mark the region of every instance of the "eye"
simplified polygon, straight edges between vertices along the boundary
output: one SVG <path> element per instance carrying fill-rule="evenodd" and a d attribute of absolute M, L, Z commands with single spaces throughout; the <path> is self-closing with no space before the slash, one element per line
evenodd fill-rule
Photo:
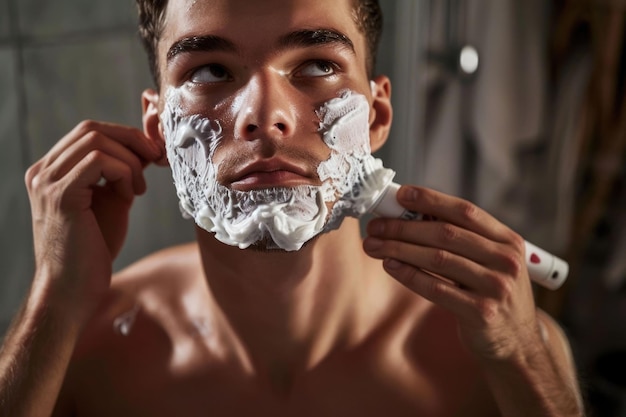
<path fill-rule="evenodd" d="M 297 71 L 297 76 L 308 77 L 323 77 L 333 75 L 336 73 L 336 65 L 328 61 L 318 60 L 316 61 L 312 61 L 305 64 Z"/>
<path fill-rule="evenodd" d="M 191 74 L 190 81 L 196 83 L 200 84 L 205 83 L 216 83 L 220 82 L 229 81 L 231 77 L 227 70 L 223 66 L 216 64 L 211 64 L 201 67 L 196 70 Z"/>

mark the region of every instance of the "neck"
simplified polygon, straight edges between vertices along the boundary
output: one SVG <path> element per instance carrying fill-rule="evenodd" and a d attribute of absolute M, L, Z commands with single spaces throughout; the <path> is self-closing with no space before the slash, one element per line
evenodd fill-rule
<path fill-rule="evenodd" d="M 219 243 L 208 233 L 200 230 L 198 238 L 206 275 L 211 294 L 222 313 L 222 330 L 232 335 L 249 366 L 257 374 L 265 374 L 274 379 L 285 369 L 300 371 L 312 368 L 336 349 L 344 348 L 358 337 L 364 299 L 363 295 L 367 282 L 366 268 L 371 268 L 373 261 L 362 252 L 358 221 L 347 218 L 338 230 L 322 235 L 296 252 L 242 250 Z"/>

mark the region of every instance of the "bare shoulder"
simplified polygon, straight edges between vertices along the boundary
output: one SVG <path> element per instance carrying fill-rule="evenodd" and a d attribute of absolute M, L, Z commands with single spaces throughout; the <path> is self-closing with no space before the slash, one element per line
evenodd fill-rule
<path fill-rule="evenodd" d="M 171 278 L 178 278 L 184 280 L 189 278 L 197 272 L 200 266 L 200 259 L 197 242 L 166 248 L 151 254 L 141 259 L 118 272 L 113 276 L 111 286 L 112 290 L 127 290 L 140 289 L 150 286 L 156 285 L 158 281 L 165 280 Z"/>
<path fill-rule="evenodd" d="M 410 325 L 403 342 L 403 353 L 414 378 L 414 392 L 429 392 L 427 398 L 423 399 L 424 403 L 430 404 L 430 415 L 448 415 L 487 416 L 498 415 L 496 404 L 479 365 L 473 356 L 464 346 L 459 338 L 457 320 L 452 313 L 414 294 L 408 293 L 401 296 L 400 300 L 406 300 L 408 314 L 401 319 Z"/>
<path fill-rule="evenodd" d="M 203 274 L 196 242 L 160 250 L 143 258 L 121 270 L 112 277 L 111 287 L 108 295 L 86 327 L 77 350 L 78 356 L 100 346 L 106 345 L 107 338 L 114 339 L 119 334 L 126 335 L 140 318 L 149 318 L 160 326 L 158 311 L 166 312 L 174 301 L 180 299 L 198 280 L 199 274 Z"/>
<path fill-rule="evenodd" d="M 81 403 L 99 404 L 103 399 L 90 397 L 92 393 L 99 392 L 104 400 L 111 401 L 108 395 L 113 395 L 130 381 L 150 381 L 150 374 L 156 381 L 158 372 L 165 374 L 168 370 L 158 368 L 154 364 L 167 364 L 171 356 L 173 335 L 171 331 L 172 322 L 185 315 L 180 301 L 201 280 L 202 268 L 196 243 L 173 247 L 156 252 L 128 266 L 113 276 L 110 291 L 83 330 L 69 367 L 57 408 L 65 410 L 81 409 Z"/>

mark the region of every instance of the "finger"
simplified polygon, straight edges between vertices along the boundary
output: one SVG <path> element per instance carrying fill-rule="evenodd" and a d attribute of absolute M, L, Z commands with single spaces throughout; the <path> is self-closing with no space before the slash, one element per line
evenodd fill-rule
<path fill-rule="evenodd" d="M 453 284 L 414 267 L 394 259 L 387 259 L 382 263 L 385 270 L 395 279 L 409 289 L 430 301 L 444 308 L 461 317 L 469 317 L 473 315 L 473 306 L 477 304 L 477 298 L 470 293 Z"/>
<path fill-rule="evenodd" d="M 71 183 L 67 188 L 85 189 L 93 187 L 103 177 L 106 181 L 119 196 L 128 201 L 132 201 L 135 196 L 132 183 L 132 172 L 129 166 L 117 159 L 98 150 L 94 150 L 87 155 L 63 178 Z"/>
<path fill-rule="evenodd" d="M 24 176 L 24 181 L 28 192 L 30 193 L 34 185 L 35 180 L 39 174 L 39 173 L 43 164 L 42 160 L 38 162 L 29 167 L 26 172 Z"/>
<path fill-rule="evenodd" d="M 44 158 L 45 164 L 47 166 L 57 159 L 70 145 L 91 132 L 97 132 L 103 135 L 110 137 L 131 150 L 144 160 L 150 162 L 158 160 L 162 157 L 162 150 L 148 138 L 139 130 L 132 127 L 89 120 L 80 123 L 71 131 L 58 142 L 53 147 Z"/>
<path fill-rule="evenodd" d="M 474 232 L 489 239 L 501 242 L 510 242 L 516 240 L 514 232 L 485 211 L 469 201 L 442 193 L 428 188 L 411 186 L 402 186 L 398 193 L 398 202 L 409 210 L 434 216 L 439 220 L 451 223 Z"/>
<path fill-rule="evenodd" d="M 370 236 L 385 240 L 394 240 L 434 248 L 439 248 L 471 260 L 477 264 L 501 271 L 509 271 L 512 265 L 523 262 L 523 252 L 515 250 L 508 246 L 488 239 L 476 233 L 450 223 L 440 221 L 422 222 L 409 221 L 398 219 L 375 218 L 367 226 L 367 231 Z"/>
<path fill-rule="evenodd" d="M 143 173 L 143 165 L 138 156 L 129 149 L 118 142 L 109 138 L 98 132 L 93 131 L 73 143 L 54 161 L 51 164 L 47 169 L 51 181 L 57 181 L 67 174 L 74 166 L 92 151 L 100 151 L 126 164 L 131 169 L 135 194 L 142 194 L 146 190 L 146 185 Z"/>
<path fill-rule="evenodd" d="M 165 167 L 169 166 L 169 162 L 166 153 L 164 152 L 161 158 L 153 162 L 156 164 L 156 165 L 161 167 Z"/>
<path fill-rule="evenodd" d="M 504 278 L 496 272 L 488 269 L 468 259 L 442 249 L 421 246 L 393 240 L 380 240 L 373 238 L 367 238 L 364 242 L 364 248 L 370 256 L 380 259 L 393 259 L 413 267 L 442 277 L 467 290 L 483 294 L 497 295 L 499 287 L 505 284 L 500 281 Z"/>

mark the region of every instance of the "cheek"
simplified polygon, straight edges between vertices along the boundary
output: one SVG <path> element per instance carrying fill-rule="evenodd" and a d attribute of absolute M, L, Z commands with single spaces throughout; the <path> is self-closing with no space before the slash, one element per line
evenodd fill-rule
<path fill-rule="evenodd" d="M 207 95 L 201 96 L 182 89 L 176 93 L 179 95 L 176 97 L 178 109 L 182 115 L 197 115 L 204 119 L 206 119 L 218 124 L 220 128 L 220 138 L 217 144 L 216 150 L 223 146 L 223 142 L 230 142 L 234 135 L 234 125 L 237 114 L 234 114 L 233 99 L 223 100 L 216 100 Z"/>
<path fill-rule="evenodd" d="M 224 174 L 223 170 L 226 165 L 233 165 L 232 158 L 233 153 L 229 151 L 228 147 L 224 147 L 221 141 L 216 150 L 208 162 L 210 164 L 214 167 L 216 175 L 221 179 Z"/>
<path fill-rule="evenodd" d="M 176 98 L 179 107 L 184 114 L 191 115 L 199 115 L 206 118 L 214 120 L 220 120 L 225 127 L 232 124 L 239 111 L 240 103 L 240 99 L 238 95 L 229 95 L 223 98 L 221 94 L 216 94 L 205 92 L 203 93 L 182 87 L 171 94 Z"/>
<path fill-rule="evenodd" d="M 340 97 L 326 102 L 317 112 L 321 123 L 324 141 L 332 150 L 340 154 L 350 154 L 355 153 L 362 155 L 370 153 L 369 140 L 369 104 L 365 97 L 359 94 L 347 91 Z"/>

